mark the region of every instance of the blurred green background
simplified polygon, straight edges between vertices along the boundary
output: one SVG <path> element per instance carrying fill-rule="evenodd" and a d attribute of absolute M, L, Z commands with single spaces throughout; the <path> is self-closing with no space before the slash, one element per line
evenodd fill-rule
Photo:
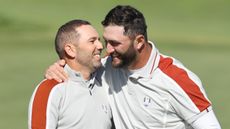
<path fill-rule="evenodd" d="M 102 33 L 101 21 L 109 10 L 118 4 L 128 4 L 133 6 L 142 11 L 145 16 L 148 27 L 148 31 L 149 39 L 156 42 L 156 45 L 161 52 L 167 55 L 173 56 L 182 61 L 185 65 L 199 76 L 203 82 L 205 88 L 210 100 L 212 101 L 214 109 L 223 129 L 230 127 L 228 120 L 230 117 L 230 96 L 227 90 L 230 90 L 228 80 L 230 80 L 230 14 L 230 0 L 182 0 L 178 1 L 168 0 L 128 0 L 124 1 L 120 0 L 103 0 L 99 1 L 87 0 L 28 0 L 0 0 L 0 94 L 0 129 L 23 129 L 27 128 L 27 110 L 30 97 L 35 87 L 43 78 L 45 69 L 51 64 L 57 60 L 58 58 L 54 50 L 54 37 L 59 26 L 68 21 L 74 19 L 85 19 L 90 21 L 96 27 L 100 34 Z"/>

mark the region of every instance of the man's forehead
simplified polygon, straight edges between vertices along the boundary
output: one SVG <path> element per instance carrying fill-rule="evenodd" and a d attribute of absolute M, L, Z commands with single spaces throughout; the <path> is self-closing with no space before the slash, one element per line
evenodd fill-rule
<path fill-rule="evenodd" d="M 78 33 L 86 35 L 90 36 L 88 35 L 97 35 L 98 37 L 98 32 L 95 30 L 97 29 L 95 29 L 90 25 L 84 25 L 77 28 Z"/>
<path fill-rule="evenodd" d="M 122 32 L 123 34 L 124 30 L 124 27 L 122 26 L 114 25 L 110 25 L 105 27 L 104 26 L 104 31 L 107 32 L 107 31 L 112 32 L 110 31 L 115 32 L 113 31 L 117 32 L 115 31 Z"/>
<path fill-rule="evenodd" d="M 105 27 L 104 30 L 103 35 L 104 39 L 112 39 L 110 40 L 114 39 L 112 40 L 117 40 L 121 38 L 125 38 L 126 36 L 124 34 L 124 28 L 121 26 L 107 26 L 109 27 Z"/>

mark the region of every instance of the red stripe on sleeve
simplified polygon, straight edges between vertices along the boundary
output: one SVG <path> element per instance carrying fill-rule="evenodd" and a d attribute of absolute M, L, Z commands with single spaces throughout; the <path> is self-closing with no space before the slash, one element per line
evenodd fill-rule
<path fill-rule="evenodd" d="M 179 86 L 185 91 L 190 98 L 200 111 L 202 111 L 204 110 L 211 105 L 207 99 L 205 98 L 203 94 L 200 90 L 199 86 L 196 85 L 189 77 L 186 71 L 180 68 L 173 64 L 173 60 L 170 58 L 165 58 L 161 56 L 160 58 L 160 62 L 159 67 L 163 72 L 175 81 L 176 81 Z"/>
<path fill-rule="evenodd" d="M 47 104 L 49 96 L 50 93 L 52 89 L 58 82 L 54 80 L 44 80 L 39 86 L 34 97 L 32 108 L 32 119 L 31 128 L 34 129 L 45 129 L 46 127 L 46 116 Z"/>

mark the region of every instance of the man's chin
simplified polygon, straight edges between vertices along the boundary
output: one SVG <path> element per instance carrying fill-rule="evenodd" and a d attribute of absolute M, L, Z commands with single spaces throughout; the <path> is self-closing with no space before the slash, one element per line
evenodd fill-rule
<path fill-rule="evenodd" d="M 115 68 L 119 68 L 119 65 L 111 63 L 113 64 L 111 65 Z"/>
<path fill-rule="evenodd" d="M 114 68 L 123 68 L 123 66 L 122 62 L 114 62 L 113 60 L 112 65 Z"/>
<path fill-rule="evenodd" d="M 103 65 L 100 63 L 96 64 L 94 64 L 93 69 L 94 67 L 94 71 L 95 71 L 101 67 Z"/>

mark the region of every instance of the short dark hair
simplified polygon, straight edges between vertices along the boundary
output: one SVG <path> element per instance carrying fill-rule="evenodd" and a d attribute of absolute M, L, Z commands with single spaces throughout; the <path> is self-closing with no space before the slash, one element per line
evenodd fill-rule
<path fill-rule="evenodd" d="M 76 40 L 78 39 L 79 35 L 76 29 L 81 26 L 84 25 L 91 25 L 88 21 L 76 19 L 74 20 L 72 20 L 66 23 L 59 28 L 55 38 L 55 49 L 57 53 L 59 56 L 59 58 L 63 58 L 65 54 L 64 50 L 64 46 L 66 42 L 71 43 Z"/>
<path fill-rule="evenodd" d="M 145 19 L 142 13 L 133 7 L 132 7 L 128 5 L 119 5 L 110 10 L 109 12 L 106 16 L 104 20 L 100 23 L 105 27 L 110 25 L 114 25 L 123 26 L 125 31 L 124 34 L 124 35 L 128 35 L 130 38 L 134 38 L 136 35 L 140 34 L 144 35 L 146 41 L 148 40 L 147 37 L 147 26 L 145 20 Z"/>

